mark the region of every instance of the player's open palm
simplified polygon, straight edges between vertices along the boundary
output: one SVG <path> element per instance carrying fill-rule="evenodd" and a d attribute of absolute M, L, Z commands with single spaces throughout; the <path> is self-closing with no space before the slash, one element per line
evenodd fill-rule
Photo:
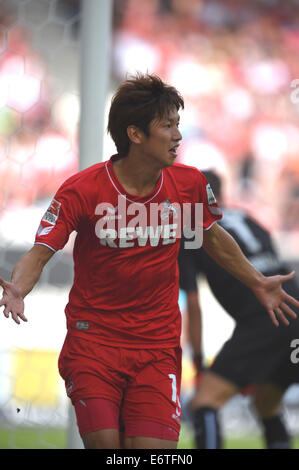
<path fill-rule="evenodd" d="M 4 306 L 3 312 L 6 318 L 9 318 L 10 312 L 14 321 L 18 324 L 20 324 L 20 319 L 26 322 L 27 320 L 24 314 L 24 302 L 23 298 L 17 288 L 11 283 L 6 281 L 0 277 L 0 285 L 3 289 L 2 297 L 0 300 L 0 307 Z"/>
<path fill-rule="evenodd" d="M 288 303 L 293 305 L 298 308 L 299 306 L 299 301 L 290 295 L 283 289 L 282 284 L 294 277 L 295 273 L 291 272 L 290 274 L 284 275 L 268 276 L 262 286 L 253 288 L 254 293 L 266 309 L 271 319 L 275 326 L 279 326 L 278 318 L 287 325 L 289 324 L 289 320 L 287 319 L 286 314 L 293 318 L 297 317 L 296 313 L 289 307 Z"/>

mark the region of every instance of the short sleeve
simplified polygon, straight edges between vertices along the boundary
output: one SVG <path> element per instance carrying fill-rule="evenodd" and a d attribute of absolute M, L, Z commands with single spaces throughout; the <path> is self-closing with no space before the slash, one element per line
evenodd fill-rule
<path fill-rule="evenodd" d="M 68 182 L 65 182 L 58 190 L 42 218 L 35 237 L 35 244 L 42 244 L 48 247 L 54 251 L 57 251 L 63 248 L 67 242 L 71 233 L 77 230 L 79 222 L 83 214 L 82 207 L 82 203 L 79 195 L 75 187 Z"/>
<path fill-rule="evenodd" d="M 195 198 L 196 202 L 202 203 L 202 226 L 204 230 L 208 230 L 213 224 L 219 220 L 221 220 L 223 215 L 212 189 L 207 179 L 201 172 L 197 170 L 197 182 L 195 190 L 196 191 Z"/>

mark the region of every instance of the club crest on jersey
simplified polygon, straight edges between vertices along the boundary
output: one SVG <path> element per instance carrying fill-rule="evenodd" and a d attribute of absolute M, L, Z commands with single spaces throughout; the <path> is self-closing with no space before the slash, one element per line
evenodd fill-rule
<path fill-rule="evenodd" d="M 169 219 L 170 214 L 172 214 L 174 218 L 177 218 L 177 210 L 174 205 L 170 202 L 169 198 L 168 198 L 164 201 L 163 205 L 165 206 L 162 209 L 161 214 L 161 218 L 162 220 Z"/>
<path fill-rule="evenodd" d="M 208 185 L 207 183 L 206 188 L 207 196 L 208 200 L 208 204 L 211 205 L 216 203 L 217 201 L 215 197 L 212 189 L 209 183 Z"/>
<path fill-rule="evenodd" d="M 49 223 L 51 225 L 55 225 L 58 218 L 61 205 L 62 204 L 54 199 L 53 199 L 49 207 L 45 213 L 42 219 L 42 221 Z"/>

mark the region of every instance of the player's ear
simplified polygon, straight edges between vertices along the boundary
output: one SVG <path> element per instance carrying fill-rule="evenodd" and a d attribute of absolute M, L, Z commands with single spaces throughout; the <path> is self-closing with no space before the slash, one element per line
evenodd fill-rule
<path fill-rule="evenodd" d="M 142 138 L 144 134 L 139 128 L 134 125 L 130 125 L 127 129 L 127 134 L 129 139 L 132 143 L 139 144 L 142 142 Z"/>

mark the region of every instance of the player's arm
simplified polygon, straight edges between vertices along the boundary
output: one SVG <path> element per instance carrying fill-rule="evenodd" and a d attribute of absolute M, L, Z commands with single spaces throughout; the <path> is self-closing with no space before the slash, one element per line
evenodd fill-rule
<path fill-rule="evenodd" d="M 205 370 L 202 343 L 203 334 L 202 333 L 202 315 L 198 290 L 191 290 L 186 293 L 186 297 L 187 303 L 186 312 L 188 316 L 188 334 L 190 343 L 192 350 L 192 359 L 195 372 L 195 378 L 194 376 L 195 385 L 199 386 L 202 380 L 203 374 Z"/>
<path fill-rule="evenodd" d="M 192 290 L 187 292 L 186 293 L 187 306 L 188 318 L 188 332 L 191 345 L 195 355 L 200 357 L 202 350 L 202 322 L 201 311 L 199 301 L 198 291 Z"/>
<path fill-rule="evenodd" d="M 252 289 L 258 299 L 264 306 L 274 324 L 278 326 L 277 316 L 286 324 L 290 324 L 288 320 L 285 316 L 285 313 L 293 318 L 297 318 L 295 312 L 285 303 L 288 302 L 299 308 L 299 302 L 283 290 L 282 283 L 294 277 L 295 272 L 285 275 L 269 276 L 265 276 L 252 265 L 244 255 L 239 246 L 231 235 L 224 229 L 216 223 L 208 230 L 204 231 L 203 238 L 203 247 L 214 260 L 236 278 Z"/>
<path fill-rule="evenodd" d="M 198 251 L 194 257 L 193 250 L 184 249 L 184 240 L 182 240 L 178 258 L 179 270 L 179 280 L 180 288 L 186 293 L 186 303 L 187 327 L 188 337 L 192 350 L 193 361 L 196 372 L 196 379 L 201 375 L 203 368 L 202 345 L 202 318 L 199 300 L 199 295 L 197 277 L 199 272 Z"/>
<path fill-rule="evenodd" d="M 0 301 L 0 307 L 4 305 L 4 312 L 5 317 L 9 318 L 10 312 L 14 321 L 18 324 L 20 324 L 20 319 L 27 322 L 27 319 L 24 314 L 24 297 L 31 291 L 38 281 L 41 275 L 43 269 L 46 264 L 53 255 L 54 251 L 43 245 L 36 244 L 24 255 L 19 260 L 14 267 L 10 283 L 1 278 L 0 279 L 0 285 L 3 289 L 3 295 Z"/>

